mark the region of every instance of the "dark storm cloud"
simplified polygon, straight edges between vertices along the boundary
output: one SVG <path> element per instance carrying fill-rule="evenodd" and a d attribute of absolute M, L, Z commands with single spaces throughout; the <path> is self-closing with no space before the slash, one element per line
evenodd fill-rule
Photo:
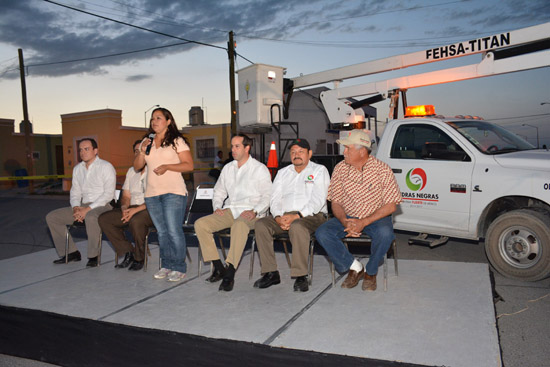
<path fill-rule="evenodd" d="M 488 27 L 494 27 L 504 23 L 505 24 L 513 24 L 515 28 L 521 28 L 530 24 L 537 24 L 547 22 L 550 18 L 550 2 L 547 0 L 505 0 L 499 7 L 486 12 L 480 20 L 482 24 Z"/>
<path fill-rule="evenodd" d="M 140 75 L 136 75 L 128 76 L 125 80 L 128 82 L 136 82 L 152 78 L 152 75 L 138 74 Z"/>
<path fill-rule="evenodd" d="M 42 65 L 47 63 L 80 59 L 120 53 L 177 43 L 177 39 L 151 33 L 84 14 L 49 3 L 25 0 L 1 0 L 0 5 L 0 42 L 24 49 L 26 64 L 31 75 L 58 76 L 82 73 L 104 73 L 106 66 L 120 65 L 139 60 L 165 56 L 198 47 L 194 43 L 147 52 L 135 53 L 111 57 L 52 65 Z M 93 8 L 90 1 L 84 10 L 111 18 L 115 18 L 153 30 L 182 38 L 226 47 L 227 34 L 230 29 L 238 33 L 242 30 L 249 32 L 269 25 L 279 14 L 293 9 L 294 1 L 243 1 L 237 2 L 156 0 L 154 1 L 132 1 L 130 6 L 121 6 L 119 2 L 104 2 L 105 8 Z M 270 35 L 274 37 L 286 37 L 288 32 L 280 27 L 273 31 L 260 32 L 261 35 Z M 15 79 L 19 74 L 15 71 L 2 76 Z M 74 7 L 77 2 L 62 1 Z"/>
<path fill-rule="evenodd" d="M 305 31 L 315 31 L 326 34 L 332 32 L 350 33 L 365 32 L 374 38 L 378 34 L 391 35 L 396 28 L 406 31 L 397 20 L 409 15 L 407 10 L 419 3 L 400 1 L 367 0 L 337 3 L 330 0 L 311 0 L 304 2 L 293 0 L 131 0 L 124 3 L 117 1 L 97 1 L 59 0 L 65 3 L 104 16 L 183 38 L 226 47 L 228 30 L 233 30 L 239 39 L 258 38 L 291 40 Z M 180 53 L 198 46 L 192 43 L 142 52 L 88 60 L 83 59 L 175 44 L 184 41 L 155 34 L 81 13 L 46 2 L 35 0 L 0 0 L 0 42 L 23 49 L 29 74 L 53 77 L 80 73 L 101 74 L 106 73 L 107 67 L 134 63 L 140 60 L 164 57 L 171 54 Z M 508 0 L 491 7 L 484 2 L 467 1 L 455 7 L 455 3 L 421 11 L 437 11 L 438 16 L 451 20 L 464 19 L 457 27 L 448 27 L 425 33 L 434 36 L 452 36 L 482 32 L 488 29 L 513 29 L 547 21 L 550 16 L 550 3 L 546 0 Z M 382 27 L 369 23 L 372 15 L 394 13 L 396 21 Z M 4 72 L 0 69 L 0 78 L 18 78 L 18 70 Z M 82 61 L 51 65 L 40 65 L 49 63 L 70 60 Z M 359 20 L 355 24 L 348 20 Z"/>
<path fill-rule="evenodd" d="M 450 20 L 459 20 L 463 19 L 463 25 L 457 33 L 457 27 L 450 27 L 442 30 L 439 34 L 443 35 L 456 34 L 486 33 L 489 30 L 512 30 L 546 22 L 550 19 L 550 2 L 547 0 L 506 0 L 499 2 L 497 6 L 487 4 L 483 2 L 469 1 L 464 4 L 468 6 L 446 12 L 446 18 Z"/>

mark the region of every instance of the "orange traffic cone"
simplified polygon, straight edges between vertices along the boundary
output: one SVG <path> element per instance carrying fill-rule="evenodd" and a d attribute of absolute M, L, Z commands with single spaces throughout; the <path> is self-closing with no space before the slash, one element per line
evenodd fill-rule
<path fill-rule="evenodd" d="M 273 179 L 277 171 L 278 167 L 278 161 L 276 148 L 275 143 L 273 140 L 271 143 L 268 159 L 267 166 L 269 169 L 271 173 L 272 179 Z"/>

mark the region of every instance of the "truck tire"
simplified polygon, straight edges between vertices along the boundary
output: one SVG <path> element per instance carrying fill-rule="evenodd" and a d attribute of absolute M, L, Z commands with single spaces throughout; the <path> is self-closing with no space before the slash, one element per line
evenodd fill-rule
<path fill-rule="evenodd" d="M 485 241 L 485 249 L 489 262 L 501 274 L 510 278 L 526 281 L 537 281 L 550 275 L 550 215 L 529 209 L 513 210 L 497 217 L 489 227 Z"/>

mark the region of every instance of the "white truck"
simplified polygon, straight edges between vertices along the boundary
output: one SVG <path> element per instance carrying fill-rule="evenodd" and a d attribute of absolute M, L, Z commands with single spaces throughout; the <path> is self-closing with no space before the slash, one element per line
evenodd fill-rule
<path fill-rule="evenodd" d="M 476 240 L 485 238 L 485 250 L 491 265 L 500 273 L 512 278 L 532 281 L 542 279 L 550 274 L 550 151 L 536 148 L 514 134 L 498 126 L 479 119 L 447 118 L 428 112 L 428 115 L 414 114 L 407 118 L 390 121 L 379 142 L 376 157 L 385 162 L 392 168 L 402 193 L 403 201 L 394 217 L 394 225 L 396 229 L 423 233 L 418 239 L 427 239 L 427 234 L 441 235 L 441 238 L 429 241 L 432 246 L 442 243 L 449 237 L 472 239 Z"/>
<path fill-rule="evenodd" d="M 334 81 L 335 88 L 321 93 L 320 97 L 330 122 L 353 124 L 362 118 L 361 101 L 350 103 L 349 98 L 376 95 L 365 99 L 365 104 L 391 97 L 390 116 L 395 119 L 388 123 L 378 144 L 377 158 L 387 163 L 393 170 L 405 200 L 394 216 L 395 229 L 421 233 L 415 240 L 424 240 L 432 246 L 444 243 L 448 237 L 480 240 L 484 239 L 487 256 L 492 266 L 500 273 L 511 278 L 533 281 L 550 276 L 550 151 L 535 148 L 519 137 L 494 124 L 476 118 L 449 118 L 438 116 L 431 108 L 418 113 L 407 107 L 406 119 L 397 119 L 399 96 L 401 92 L 404 110 L 406 106 L 406 91 L 411 88 L 477 78 L 550 66 L 550 22 L 540 25 L 408 54 L 401 55 L 292 78 L 292 88 L 301 88 Z M 282 93 L 276 83 L 283 84 L 277 76 L 278 71 L 270 71 L 269 65 L 255 86 L 243 78 L 243 98 L 239 99 L 240 112 L 251 111 L 251 121 L 269 121 L 272 105 L 285 105 L 279 100 Z M 343 80 L 464 56 L 481 53 L 482 62 L 475 64 L 348 87 L 338 87 Z M 440 235 L 438 239 L 430 240 L 427 235 Z M 259 102 L 252 107 L 254 99 Z"/>

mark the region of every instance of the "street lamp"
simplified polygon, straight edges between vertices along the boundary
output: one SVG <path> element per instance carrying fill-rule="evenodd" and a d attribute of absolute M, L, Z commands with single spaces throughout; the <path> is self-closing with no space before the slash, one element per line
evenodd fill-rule
<path fill-rule="evenodd" d="M 539 130 L 537 126 L 535 126 L 528 124 L 522 124 L 522 126 L 528 126 L 532 127 L 536 129 L 537 146 L 537 149 L 539 149 Z"/>
<path fill-rule="evenodd" d="M 144 112 L 144 122 L 146 129 L 147 127 L 147 122 L 146 118 L 147 112 L 156 107 L 160 107 L 160 105 L 156 104 L 158 105 L 154 105 L 148 109 Z"/>
<path fill-rule="evenodd" d="M 540 105 L 550 104 L 550 102 L 541 102 Z"/>

